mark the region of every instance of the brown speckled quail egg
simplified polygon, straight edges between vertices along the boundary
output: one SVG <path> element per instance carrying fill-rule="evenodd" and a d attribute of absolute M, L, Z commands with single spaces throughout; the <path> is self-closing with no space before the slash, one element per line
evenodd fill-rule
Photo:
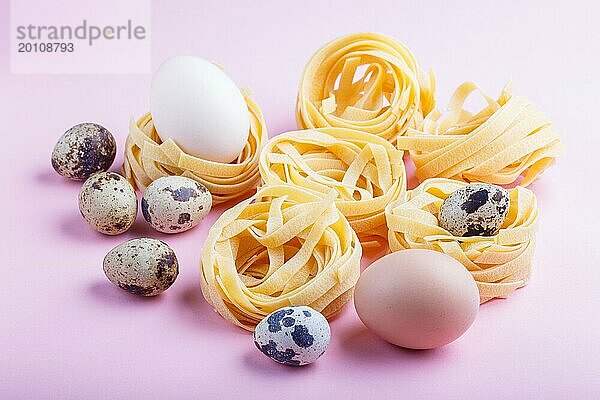
<path fill-rule="evenodd" d="M 290 306 L 279 309 L 265 317 L 256 327 L 254 333 L 254 341 L 257 348 L 268 357 L 275 361 L 285 365 L 298 366 L 309 364 L 317 360 L 325 351 L 329 345 L 331 334 L 330 327 L 325 317 L 319 312 L 308 306 Z"/>
<path fill-rule="evenodd" d="M 197 225 L 210 211 L 212 204 L 212 198 L 210 192 L 201 184 L 189 178 L 178 176 L 168 176 L 157 179 L 146 188 L 141 201 L 142 212 L 146 221 L 158 231 L 166 233 L 179 233 L 190 229 Z"/>
<path fill-rule="evenodd" d="M 116 153 L 116 143 L 112 134 L 105 128 L 100 125 L 93 123 L 80 123 L 67 130 L 59 139 L 54 148 L 51 159 L 52 165 L 56 172 L 64 177 L 75 180 L 85 180 L 93 174 L 98 172 L 107 171 L 113 163 Z"/>
<path fill-rule="evenodd" d="M 107 277 L 113 284 L 130 293 L 143 296 L 154 296 L 160 294 L 170 287 L 178 276 L 178 262 L 174 252 L 167 244 L 159 240 L 148 238 L 137 238 L 123 243 L 112 249 L 104 258 L 103 269 Z"/>
<path fill-rule="evenodd" d="M 504 222 L 509 211 L 510 197 L 508 191 L 501 187 L 492 184 L 474 183 L 457 190 L 445 199 L 440 209 L 438 218 L 441 227 L 447 230 L 454 236 L 491 236 L 496 234 Z"/>
<path fill-rule="evenodd" d="M 134 190 L 131 184 L 122 176 L 116 173 L 110 172 L 102 172 L 93 175 L 84 182 L 79 194 L 79 208 L 82 215 L 87 222 L 97 231 L 109 235 L 117 235 L 126 231 L 131 227 L 135 220 L 137 212 L 137 198 Z"/>

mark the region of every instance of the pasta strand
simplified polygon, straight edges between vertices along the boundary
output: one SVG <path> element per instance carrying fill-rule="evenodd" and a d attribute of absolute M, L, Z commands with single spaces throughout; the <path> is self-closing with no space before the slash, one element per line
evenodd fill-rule
<path fill-rule="evenodd" d="M 437 217 L 442 203 L 451 193 L 469 184 L 459 181 L 440 178 L 432 178 L 426 180 L 414 190 L 410 190 L 401 198 L 389 204 L 385 211 L 389 233 L 388 237 L 391 252 L 415 248 L 435 250 L 449 255 L 461 262 L 471 273 L 479 287 L 481 303 L 496 298 L 505 298 L 516 289 L 526 285 L 530 276 L 535 246 L 535 233 L 537 229 L 538 215 L 537 201 L 533 192 L 523 187 L 518 186 L 510 190 L 510 205 L 507 217 L 498 233 L 492 236 L 457 237 L 439 226 Z"/>
<path fill-rule="evenodd" d="M 358 280 L 362 251 L 358 238 L 348 222 L 335 205 L 336 191 L 332 190 L 326 196 L 320 196 L 299 187 L 283 185 L 261 187 L 253 197 L 242 202 L 223 213 L 210 230 L 201 253 L 201 288 L 205 298 L 226 320 L 247 330 L 253 330 L 255 325 L 268 314 L 284 306 L 307 305 L 330 317 L 350 300 L 353 287 Z"/>
<path fill-rule="evenodd" d="M 562 153 L 563 147 L 560 138 L 555 134 L 551 121 L 537 107 L 524 97 L 513 96 L 511 84 L 506 85 L 498 99 L 494 100 L 486 95 L 473 82 L 466 82 L 457 88 L 450 102 L 448 114 L 444 116 L 437 110 L 432 111 L 421 123 L 418 129 L 409 128 L 406 136 L 397 139 L 398 148 L 409 151 L 410 155 L 416 166 L 416 176 L 421 182 L 430 177 L 450 178 L 467 182 L 482 182 L 503 185 L 511 185 L 517 183 L 523 186 L 529 186 Z M 476 92 L 480 92 L 488 105 L 477 114 L 473 115 L 464 109 L 464 105 L 468 98 Z"/>
<path fill-rule="evenodd" d="M 405 45 L 392 37 L 376 33 L 358 33 L 336 39 L 328 43 L 316 52 L 309 61 L 302 75 L 297 100 L 297 124 L 299 129 L 308 129 L 326 127 L 338 127 L 358 130 L 374 134 L 394 143 L 397 137 L 404 134 L 410 126 L 415 127 L 434 107 L 435 78 L 432 72 L 425 74 L 419 68 L 413 55 Z"/>
<path fill-rule="evenodd" d="M 334 188 L 337 194 L 336 206 L 346 217 L 357 234 L 364 247 L 386 246 L 387 234 L 384 210 L 387 205 L 406 191 L 406 176 L 401 152 L 385 140 L 371 134 L 345 128 L 335 128 L 329 127 L 283 133 L 271 139 L 266 145 L 260 157 L 260 173 L 265 184 L 270 185 L 287 184 L 302 188 L 320 196 L 326 196 Z"/>

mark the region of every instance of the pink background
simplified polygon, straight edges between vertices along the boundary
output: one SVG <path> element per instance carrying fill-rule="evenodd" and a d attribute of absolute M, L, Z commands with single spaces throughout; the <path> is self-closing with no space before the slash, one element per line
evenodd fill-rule
<path fill-rule="evenodd" d="M 587 399 L 600 398 L 600 267 L 597 240 L 599 187 L 597 149 L 600 145 L 597 120 L 600 97 L 599 72 L 598 2 L 493 2 L 430 2 L 426 5 L 387 1 L 353 1 L 243 2 L 155 1 L 152 5 L 152 69 L 168 56 L 189 53 L 220 62 L 240 86 L 250 86 L 263 109 L 271 136 L 294 127 L 294 100 L 302 68 L 312 53 L 328 40 L 345 33 L 372 30 L 394 35 L 410 46 L 423 68 L 433 67 L 438 77 L 438 99 L 443 108 L 454 88 L 464 80 L 474 80 L 495 97 L 507 79 L 513 79 L 516 92 L 528 96 L 550 115 L 565 143 L 568 153 L 532 187 L 540 198 L 541 224 L 534 276 L 529 286 L 513 294 L 509 300 L 484 304 L 473 327 L 455 343 L 434 351 L 416 352 L 393 347 L 371 335 L 359 321 L 351 304 L 332 324 L 333 339 L 326 354 L 311 367 L 293 369 L 274 364 L 255 349 L 249 334 L 226 323 L 203 300 L 199 287 L 199 251 L 209 227 L 224 207 L 219 207 L 196 229 L 174 237 L 157 234 L 140 219 L 131 231 L 117 238 L 98 235 L 82 220 L 76 207 L 79 184 L 62 179 L 51 170 L 50 153 L 57 138 L 69 127 L 81 121 L 97 121 L 112 130 L 121 145 L 126 137 L 129 118 L 147 111 L 150 75 L 10 75 L 8 53 L 8 1 L 0 0 L 0 105 L 4 143 L 1 149 L 3 256 L 0 290 L 0 399 L 258 398 L 286 398 Z M 135 298 L 110 285 L 100 267 L 106 251 L 126 239 L 146 235 L 166 240 L 175 250 L 181 262 L 181 275 L 169 291 L 154 299 Z M 114 169 L 122 162 L 121 148 Z"/>
<path fill-rule="evenodd" d="M 99 28 L 109 26 L 116 30 L 118 25 L 126 25 L 129 19 L 133 27 L 142 26 L 147 30 L 151 30 L 150 0 L 109 0 L 97 1 L 63 0 L 53 1 L 51 7 L 40 6 L 40 0 L 12 0 L 10 3 L 12 31 L 11 52 L 11 72 L 24 73 L 90 73 L 94 72 L 111 73 L 151 73 L 151 42 L 148 38 L 141 40 L 125 40 L 126 32 L 122 33 L 121 39 L 114 38 L 110 40 L 93 40 L 91 47 L 86 40 L 73 40 L 74 52 L 17 52 L 19 42 L 27 42 L 27 40 L 16 40 L 15 30 L 20 26 L 69 26 L 75 31 L 81 27 L 85 18 L 88 28 L 92 25 Z M 53 42 L 47 39 L 39 42 Z"/>

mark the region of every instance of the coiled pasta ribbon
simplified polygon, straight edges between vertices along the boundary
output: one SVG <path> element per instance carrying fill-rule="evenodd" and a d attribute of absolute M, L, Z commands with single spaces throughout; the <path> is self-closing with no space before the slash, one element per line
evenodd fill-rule
<path fill-rule="evenodd" d="M 260 172 L 264 182 L 268 185 L 288 184 L 302 187 L 322 197 L 330 193 L 333 187 L 337 193 L 336 206 L 346 217 L 357 234 L 363 246 L 385 245 L 387 241 L 387 230 L 384 211 L 387 204 L 396 199 L 406 190 L 406 176 L 401 152 L 385 140 L 374 135 L 344 128 L 319 128 L 284 133 L 274 137 L 266 145 L 260 157 Z"/>
<path fill-rule="evenodd" d="M 125 159 L 123 167 L 125 175 L 132 184 L 141 190 L 160 177 L 172 175 L 182 175 L 193 179 L 204 185 L 211 192 L 213 199 L 213 205 L 248 194 L 256 188 L 260 181 L 258 165 L 259 155 L 267 139 L 266 127 L 260 108 L 248 95 L 244 94 L 250 117 L 250 130 L 247 144 L 237 159 L 231 163 L 222 163 L 210 161 L 195 157 L 186 153 L 170 138 L 162 143 L 153 125 L 151 116 L 148 112 L 136 123 L 131 119 L 129 133 L 125 146 Z"/>
<path fill-rule="evenodd" d="M 406 136 L 398 139 L 398 148 L 410 151 L 410 155 L 416 166 L 416 175 L 419 180 L 435 177 L 449 178 L 470 182 L 483 182 L 497 184 L 513 184 L 522 176 L 521 186 L 527 186 L 537 178 L 562 152 L 562 145 L 560 139 L 554 132 L 551 121 L 531 102 L 520 96 L 513 96 L 511 85 L 505 86 L 499 98 L 495 100 L 487 96 L 472 82 L 467 82 L 459 86 L 451 99 L 448 114 L 442 118 L 439 111 L 435 110 L 427 116 L 421 124 L 419 130 L 409 128 Z M 487 103 L 487 107 L 473 115 L 464 109 L 464 104 L 468 97 L 476 91 L 480 91 Z"/>
<path fill-rule="evenodd" d="M 362 250 L 356 234 L 334 203 L 337 193 L 333 190 L 326 196 L 322 197 L 298 187 L 280 185 L 263 187 L 251 198 L 244 201 L 223 213 L 210 230 L 202 250 L 201 263 L 201 287 L 205 298 L 225 319 L 245 329 L 253 330 L 255 325 L 268 314 L 284 306 L 297 305 L 307 305 L 330 317 L 351 299 L 353 287 L 358 279 Z"/>
<path fill-rule="evenodd" d="M 376 33 L 358 33 L 336 39 L 319 49 L 312 57 L 305 68 L 301 80 L 297 101 L 297 124 L 299 129 L 326 127 L 332 126 L 354 129 L 377 135 L 393 143 L 398 135 L 403 135 L 408 127 L 417 125 L 435 106 L 434 94 L 435 88 L 435 81 L 433 73 L 425 74 L 420 70 L 413 55 L 406 46 L 394 38 Z"/>
<path fill-rule="evenodd" d="M 510 190 L 510 205 L 507 217 L 498 233 L 493 236 L 456 237 L 439 226 L 437 217 L 442 203 L 452 192 L 468 184 L 454 180 L 438 178 L 426 179 L 418 188 L 407 192 L 403 198 L 391 203 L 386 209 L 386 216 L 389 229 L 389 245 L 392 252 L 405 249 L 420 248 L 429 249 L 445 253 L 460 261 L 471 273 L 478 286 L 482 303 L 495 298 L 505 298 L 516 289 L 526 285 L 530 275 L 535 244 L 535 234 L 537 227 L 538 211 L 536 198 L 533 192 L 520 186 Z"/>

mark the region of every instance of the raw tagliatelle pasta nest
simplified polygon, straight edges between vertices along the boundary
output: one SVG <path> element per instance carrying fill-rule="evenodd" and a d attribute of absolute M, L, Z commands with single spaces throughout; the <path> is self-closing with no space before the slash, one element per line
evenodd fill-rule
<path fill-rule="evenodd" d="M 250 122 L 250 131 L 246 145 L 236 160 L 230 163 L 220 163 L 198 158 L 186 153 L 170 138 L 162 142 L 154 126 L 150 112 L 135 122 L 132 118 L 125 146 L 125 159 L 123 167 L 125 175 L 135 187 L 141 190 L 145 189 L 151 182 L 163 176 L 178 175 L 189 177 L 203 184 L 211 192 L 214 205 L 235 198 L 250 194 L 260 182 L 260 178 L 258 165 L 259 155 L 267 139 L 267 134 L 264 120 L 260 108 L 245 92 L 244 97 L 248 107 Z"/>
<path fill-rule="evenodd" d="M 433 73 L 426 74 L 421 71 L 414 56 L 406 46 L 394 38 L 376 33 L 358 33 L 339 38 L 325 45 L 314 54 L 306 66 L 301 79 L 297 101 L 297 122 L 299 129 L 326 127 L 332 126 L 355 129 L 374 134 L 394 143 L 397 136 L 403 135 L 409 126 L 415 126 L 435 105 L 434 95 L 435 83 Z"/>
<path fill-rule="evenodd" d="M 538 213 L 536 198 L 533 192 L 520 186 L 510 190 L 510 204 L 507 217 L 498 233 L 493 236 L 456 237 L 439 226 L 437 217 L 442 203 L 452 192 L 468 184 L 458 181 L 439 178 L 433 178 L 425 181 L 415 189 L 407 192 L 404 197 L 390 204 L 386 209 L 386 216 L 389 229 L 389 243 L 391 252 L 416 248 L 429 249 L 445 253 L 460 261 L 471 273 L 478 286 L 482 303 L 495 298 L 504 298 L 517 289 L 527 284 L 531 271 L 534 252 Z"/>
<path fill-rule="evenodd" d="M 351 299 L 353 288 L 359 276 L 362 251 L 358 238 L 348 222 L 335 205 L 336 193 L 333 189 L 329 195 L 320 197 L 300 187 L 282 186 L 264 186 L 252 197 L 224 212 L 210 230 L 202 250 L 201 263 L 201 287 L 205 298 L 224 318 L 241 327 L 250 330 L 265 316 L 281 307 L 293 305 L 307 305 L 330 317 Z"/>
<path fill-rule="evenodd" d="M 344 128 L 318 128 L 284 133 L 272 138 L 266 145 L 260 157 L 260 173 L 266 185 L 288 184 L 301 187 L 321 197 L 327 196 L 334 188 L 337 194 L 336 206 L 344 214 L 357 234 L 363 246 L 387 244 L 387 230 L 384 211 L 387 204 L 396 199 L 406 190 L 406 181 L 402 153 L 387 141 L 374 135 Z"/>
<path fill-rule="evenodd" d="M 410 151 L 410 155 L 416 166 L 416 176 L 420 181 L 434 177 L 449 178 L 469 182 L 482 182 L 505 185 L 515 183 L 522 177 L 520 185 L 527 186 L 537 178 L 562 152 L 561 140 L 555 133 L 551 122 L 548 117 L 526 98 L 513 95 L 511 85 L 507 85 L 497 100 L 487 97 L 473 82 L 467 82 L 458 87 L 450 102 L 449 111 L 443 118 L 439 110 L 434 110 L 423 120 L 418 129 L 409 128 L 406 136 L 398 139 L 398 148 Z M 470 95 L 477 91 L 481 92 L 487 104 L 480 112 L 473 114 L 467 111 L 464 106 Z"/>

